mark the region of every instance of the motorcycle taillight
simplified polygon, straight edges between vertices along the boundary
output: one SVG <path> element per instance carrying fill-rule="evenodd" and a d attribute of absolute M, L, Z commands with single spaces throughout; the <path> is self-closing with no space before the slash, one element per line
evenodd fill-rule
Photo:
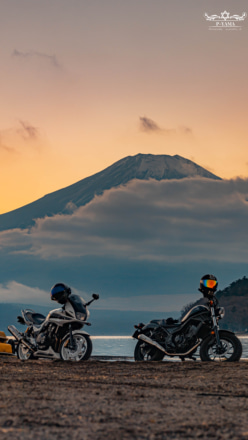
<path fill-rule="evenodd" d="M 134 325 L 134 328 L 138 329 L 142 329 L 143 328 L 145 324 L 141 323 L 137 324 L 139 325 Z"/>

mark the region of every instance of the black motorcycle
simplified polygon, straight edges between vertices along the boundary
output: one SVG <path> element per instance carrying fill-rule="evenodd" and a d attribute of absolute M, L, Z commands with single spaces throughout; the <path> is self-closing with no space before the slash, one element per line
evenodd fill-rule
<path fill-rule="evenodd" d="M 232 331 L 220 330 L 218 323 L 220 319 L 224 317 L 225 312 L 223 307 L 219 307 L 217 299 L 214 297 L 206 299 L 206 303 L 196 305 L 187 312 L 179 322 L 171 318 L 151 321 L 146 325 L 142 323 L 134 326 L 136 330 L 132 337 L 138 340 L 135 348 L 134 357 L 136 361 L 161 361 L 165 355 L 171 357 L 177 356 L 183 361 L 187 358 L 196 360 L 194 355 L 199 347 L 200 349 L 199 353 L 202 361 L 227 361 L 232 362 L 240 360 L 242 353 L 242 344 Z"/>

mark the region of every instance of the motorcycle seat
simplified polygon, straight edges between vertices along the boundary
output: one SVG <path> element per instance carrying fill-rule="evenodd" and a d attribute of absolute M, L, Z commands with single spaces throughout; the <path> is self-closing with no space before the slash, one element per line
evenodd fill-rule
<path fill-rule="evenodd" d="M 169 320 L 165 319 L 155 319 L 149 322 L 153 323 L 158 324 L 158 325 L 166 327 L 170 327 L 174 328 L 180 326 L 181 324 L 182 323 L 178 322 L 171 323 L 167 321 Z"/>
<path fill-rule="evenodd" d="M 166 320 L 164 319 L 154 319 L 149 322 L 154 323 L 159 325 L 162 325 L 163 322 L 164 324 Z"/>
<path fill-rule="evenodd" d="M 38 326 L 42 324 L 45 320 L 46 318 L 43 314 L 30 312 L 26 312 L 26 315 L 29 320 L 35 325 Z"/>

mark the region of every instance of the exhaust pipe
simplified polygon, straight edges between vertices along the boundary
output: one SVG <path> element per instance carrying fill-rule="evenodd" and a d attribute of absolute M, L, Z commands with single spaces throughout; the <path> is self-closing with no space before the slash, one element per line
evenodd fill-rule
<path fill-rule="evenodd" d="M 138 339 L 140 339 L 149 344 L 154 346 L 161 351 L 168 355 L 168 354 L 164 348 L 158 343 L 150 338 L 143 334 L 139 334 L 141 335 L 138 335 Z"/>
<path fill-rule="evenodd" d="M 14 337 L 18 342 L 22 342 L 25 346 L 33 352 L 36 351 L 34 347 L 23 338 L 23 335 L 19 332 L 15 326 L 11 325 L 7 327 L 9 331 Z"/>
<path fill-rule="evenodd" d="M 22 337 L 21 333 L 17 330 L 15 326 L 12 325 L 8 326 L 8 328 L 9 332 L 13 335 L 18 342 L 21 341 Z"/>
<path fill-rule="evenodd" d="M 200 345 L 200 341 L 186 353 L 168 353 L 160 344 L 143 334 L 139 334 L 141 335 L 138 335 L 138 339 L 140 339 L 149 344 L 154 346 L 168 356 L 185 356 L 189 354 L 196 348 Z"/>

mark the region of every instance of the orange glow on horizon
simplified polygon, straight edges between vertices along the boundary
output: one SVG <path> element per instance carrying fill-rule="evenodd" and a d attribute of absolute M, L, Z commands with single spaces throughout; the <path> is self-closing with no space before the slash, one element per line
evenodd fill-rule
<path fill-rule="evenodd" d="M 180 155 L 193 161 L 224 179 L 248 176 L 247 75 L 248 66 L 247 49 L 248 18 L 244 21 L 241 32 L 210 32 L 204 18 L 205 6 L 198 2 L 141 2 L 122 2 L 97 1 L 95 5 L 84 1 L 65 6 L 64 1 L 59 4 L 60 21 L 57 20 L 58 2 L 45 1 L 38 5 L 28 0 L 24 15 L 21 3 L 4 2 L 0 7 L 0 14 L 6 18 L 1 26 L 2 56 L 2 68 L 0 74 L 1 102 L 5 104 L 0 108 L 0 183 L 2 190 L 0 196 L 0 214 L 15 209 L 100 171 L 126 156 L 141 153 Z M 145 117 L 154 121 L 154 130 L 141 130 L 140 119 Z M 243 0 L 233 5 L 233 12 L 238 14 L 246 10 L 248 4 Z M 219 13 L 227 8 L 225 0 L 220 0 L 211 13 Z"/>

